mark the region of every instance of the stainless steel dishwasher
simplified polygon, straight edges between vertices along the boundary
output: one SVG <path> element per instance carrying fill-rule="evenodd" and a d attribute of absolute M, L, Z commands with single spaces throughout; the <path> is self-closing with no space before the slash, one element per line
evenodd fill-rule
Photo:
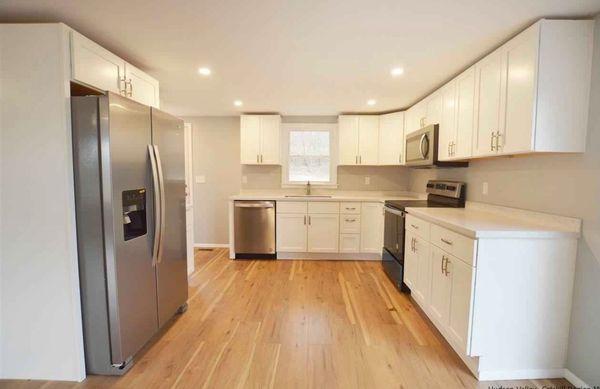
<path fill-rule="evenodd" d="M 275 201 L 234 201 L 234 229 L 235 259 L 276 259 L 275 242 L 276 227 L 275 224 Z"/>

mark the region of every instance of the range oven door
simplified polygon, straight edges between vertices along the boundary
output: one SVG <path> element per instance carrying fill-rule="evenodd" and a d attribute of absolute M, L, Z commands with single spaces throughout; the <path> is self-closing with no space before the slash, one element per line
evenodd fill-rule
<path fill-rule="evenodd" d="M 399 290 L 406 291 L 407 287 L 403 283 L 404 251 L 404 243 L 405 213 L 401 211 L 388 207 L 384 207 L 385 212 L 384 233 L 384 246 L 382 254 L 382 262 L 383 268 L 390 279 L 396 286 Z"/>

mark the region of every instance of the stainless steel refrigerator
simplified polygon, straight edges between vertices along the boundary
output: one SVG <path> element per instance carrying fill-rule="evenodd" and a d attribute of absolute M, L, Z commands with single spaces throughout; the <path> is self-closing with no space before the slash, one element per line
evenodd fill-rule
<path fill-rule="evenodd" d="M 107 95 L 72 97 L 72 128 L 78 246 L 86 364 L 88 373 L 120 375 L 129 369 L 136 354 L 177 312 L 185 312 L 187 297 L 185 206 L 184 137 L 183 121 L 168 114 L 135 102 L 119 95 L 108 93 Z"/>

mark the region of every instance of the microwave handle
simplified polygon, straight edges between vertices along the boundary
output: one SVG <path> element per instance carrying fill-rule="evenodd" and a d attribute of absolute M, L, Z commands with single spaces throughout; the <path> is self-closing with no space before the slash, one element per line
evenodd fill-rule
<path fill-rule="evenodd" d="M 424 141 L 427 139 L 427 134 L 423 134 L 421 137 L 419 146 L 419 150 L 423 159 L 426 159 L 426 155 L 424 151 L 423 150 Z"/>

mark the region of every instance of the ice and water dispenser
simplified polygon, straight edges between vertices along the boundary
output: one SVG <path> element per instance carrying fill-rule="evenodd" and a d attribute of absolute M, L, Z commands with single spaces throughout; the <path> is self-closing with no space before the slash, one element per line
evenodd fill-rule
<path fill-rule="evenodd" d="M 126 241 L 146 234 L 147 230 L 146 203 L 146 189 L 136 189 L 122 192 L 123 221 L 124 239 Z"/>

